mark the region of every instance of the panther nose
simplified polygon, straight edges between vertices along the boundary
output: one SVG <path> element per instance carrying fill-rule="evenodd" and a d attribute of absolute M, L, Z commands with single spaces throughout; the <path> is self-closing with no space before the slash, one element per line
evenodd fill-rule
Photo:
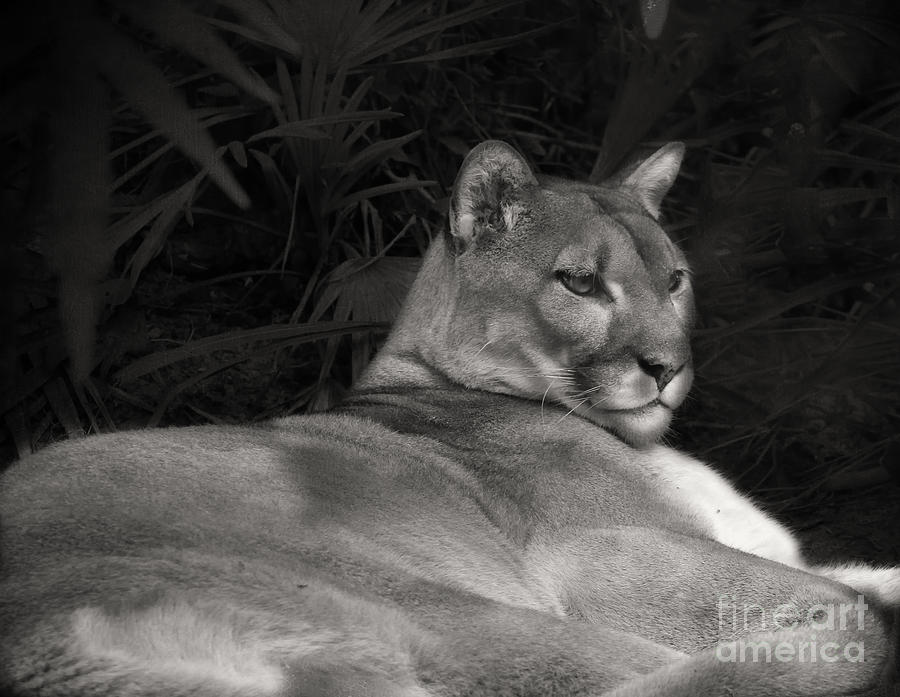
<path fill-rule="evenodd" d="M 681 365 L 676 365 L 672 362 L 661 359 L 646 359 L 640 358 L 638 362 L 642 370 L 655 380 L 658 390 L 661 393 L 682 367 Z"/>

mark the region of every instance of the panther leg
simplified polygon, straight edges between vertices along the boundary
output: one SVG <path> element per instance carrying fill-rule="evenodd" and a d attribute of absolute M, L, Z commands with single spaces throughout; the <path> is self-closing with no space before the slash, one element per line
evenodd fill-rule
<path fill-rule="evenodd" d="M 806 629 L 750 634 L 737 641 L 723 643 L 624 684 L 606 693 L 603 697 L 688 697 L 698 695 L 719 695 L 731 697 L 804 697 L 865 694 L 870 697 L 900 694 L 892 672 L 893 666 L 889 657 L 890 643 L 886 636 L 870 629 L 850 640 L 844 631 L 810 631 Z"/>

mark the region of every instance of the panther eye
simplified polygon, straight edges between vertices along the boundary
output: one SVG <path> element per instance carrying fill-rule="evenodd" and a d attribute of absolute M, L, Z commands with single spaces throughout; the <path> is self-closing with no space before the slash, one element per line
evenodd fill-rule
<path fill-rule="evenodd" d="M 682 287 L 686 272 L 681 269 L 677 269 L 670 274 L 668 291 L 671 293 L 675 293 Z"/>
<path fill-rule="evenodd" d="M 590 273 L 577 273 L 566 271 L 559 271 L 558 278 L 563 286 L 575 295 L 584 296 L 603 294 L 605 290 L 602 285 L 596 274 Z"/>

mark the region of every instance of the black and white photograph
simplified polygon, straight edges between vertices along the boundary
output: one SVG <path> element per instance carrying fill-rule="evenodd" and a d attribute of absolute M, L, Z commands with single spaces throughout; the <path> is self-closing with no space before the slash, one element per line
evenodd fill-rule
<path fill-rule="evenodd" d="M 6 4 L 0 18 L 0 697 L 900 697 L 900 10 L 892 0 L 37 0 Z"/>

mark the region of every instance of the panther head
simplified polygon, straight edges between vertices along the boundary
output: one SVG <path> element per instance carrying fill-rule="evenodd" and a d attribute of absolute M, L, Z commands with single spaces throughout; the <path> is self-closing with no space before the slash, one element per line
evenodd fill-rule
<path fill-rule="evenodd" d="M 558 405 L 596 423 L 636 446 L 659 440 L 688 391 L 693 377 L 689 339 L 694 313 L 690 276 L 685 257 L 657 222 L 661 201 L 674 181 L 685 149 L 679 142 L 666 145 L 628 171 L 598 186 L 535 174 L 520 153 L 501 141 L 486 141 L 471 151 L 461 167 L 451 195 L 449 234 L 434 242 L 409 297 L 405 310 L 383 353 L 406 362 L 406 376 L 417 374 L 415 366 L 470 388 L 509 394 Z"/>

